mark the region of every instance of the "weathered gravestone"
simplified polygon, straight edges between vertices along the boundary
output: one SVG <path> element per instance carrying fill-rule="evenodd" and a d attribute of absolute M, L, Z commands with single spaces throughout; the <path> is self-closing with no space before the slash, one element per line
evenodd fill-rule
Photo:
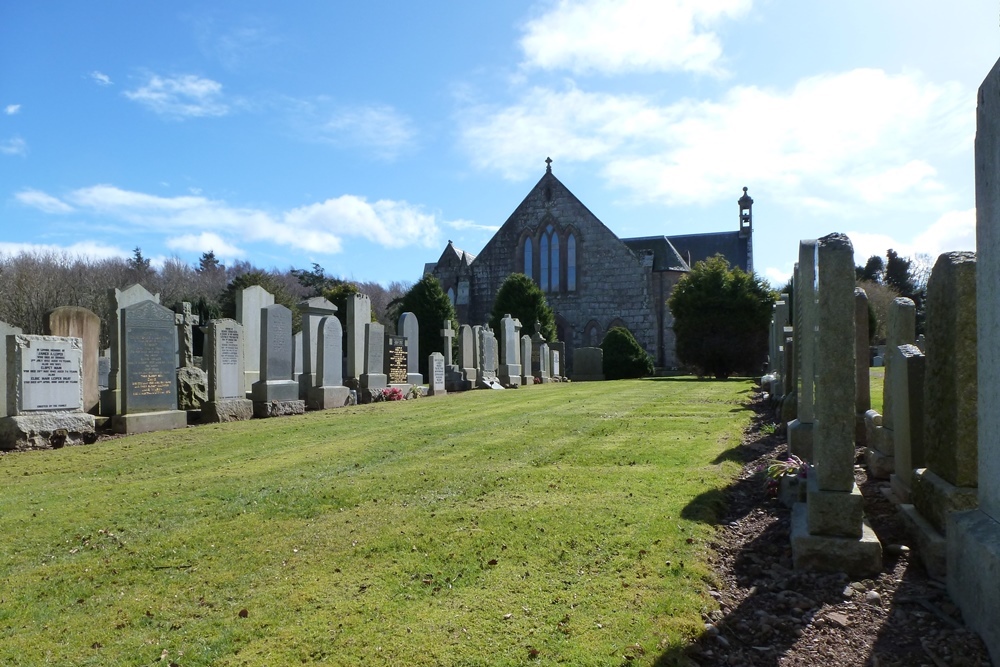
<path fill-rule="evenodd" d="M 554 341 L 549 343 L 550 355 L 553 359 L 558 358 L 558 368 L 554 374 L 550 368 L 550 377 L 561 377 L 567 376 L 567 369 L 568 357 L 566 351 L 566 345 L 564 341 Z"/>
<path fill-rule="evenodd" d="M 81 338 L 83 347 L 82 384 L 84 393 L 83 404 L 84 411 L 96 415 L 99 411 L 100 392 L 98 378 L 98 358 L 101 324 L 99 316 L 86 308 L 74 306 L 62 306 L 48 312 L 45 317 L 45 334 L 51 336 Z"/>
<path fill-rule="evenodd" d="M 887 415 L 883 415 L 883 430 L 888 422 L 892 427 L 886 439 L 893 443 L 894 473 L 890 476 L 891 489 L 901 503 L 911 503 L 912 476 L 914 469 L 926 467 L 926 458 L 924 452 L 924 388 L 925 356 L 916 345 L 903 345 L 895 346 L 890 356 L 891 361 L 887 368 L 885 382 L 891 385 L 889 389 L 892 397 L 892 417 L 890 421 L 885 421 Z"/>
<path fill-rule="evenodd" d="M 477 387 L 493 389 L 504 389 L 497 376 L 498 358 L 497 341 L 492 331 L 487 327 L 479 327 L 480 366 Z"/>
<path fill-rule="evenodd" d="M 279 303 L 261 308 L 261 317 L 260 380 L 253 385 L 252 392 L 254 416 L 261 418 L 301 414 L 305 412 L 305 403 L 298 398 L 299 392 L 299 385 L 293 378 L 293 354 L 292 315 L 289 309 Z"/>
<path fill-rule="evenodd" d="M 113 288 L 109 290 L 107 296 L 111 310 L 115 313 L 112 320 L 108 322 L 110 346 L 111 369 L 109 374 L 108 389 L 101 393 L 100 404 L 101 414 L 109 417 L 122 413 L 121 402 L 121 390 L 123 379 L 120 374 L 123 366 L 120 340 L 122 319 L 121 312 L 126 307 L 146 301 L 151 301 L 159 305 L 159 294 L 152 294 L 140 285 L 134 284 L 123 290 Z M 175 342 L 172 354 L 176 354 L 176 334 L 174 334 Z M 170 366 L 174 366 L 173 360 Z"/>
<path fill-rule="evenodd" d="M 871 408 L 869 359 L 869 305 L 867 293 L 861 288 L 855 287 L 855 376 L 856 388 L 855 403 L 855 439 L 856 443 L 863 446 L 867 446 L 867 438 L 865 420 L 865 415 Z M 888 478 L 887 474 L 882 477 Z"/>
<path fill-rule="evenodd" d="M 244 384 L 245 380 L 244 359 L 244 327 L 232 319 L 217 319 L 209 322 L 205 359 L 208 366 L 208 400 L 202 405 L 202 421 L 207 423 L 237 421 L 250 419 L 253 415 L 253 402 L 245 398 Z"/>
<path fill-rule="evenodd" d="M 182 410 L 200 410 L 204 402 L 208 400 L 208 380 L 206 372 L 194 364 L 194 341 L 193 328 L 200 323 L 200 317 L 192 313 L 192 308 L 190 302 L 182 302 L 175 313 L 175 323 L 177 327 L 178 351 L 177 385 L 178 393 L 178 408 Z"/>
<path fill-rule="evenodd" d="M 480 325 L 474 325 L 472 328 L 472 351 L 476 372 L 474 377 L 469 379 L 473 381 L 473 386 L 478 387 L 482 377 L 482 331 L 483 327 Z"/>
<path fill-rule="evenodd" d="M 532 344 L 532 338 L 526 334 L 520 336 L 520 350 L 521 370 L 521 386 L 533 386 L 534 382 L 534 378 L 531 372 Z"/>
<path fill-rule="evenodd" d="M 397 386 L 402 389 L 406 388 L 408 380 L 408 340 L 405 336 L 387 335 L 384 338 L 384 348 L 383 355 L 385 375 L 390 386 Z"/>
<path fill-rule="evenodd" d="M 317 364 L 317 386 L 311 388 L 307 397 L 308 408 L 316 410 L 346 406 L 350 395 L 350 389 L 343 385 L 343 328 L 338 318 L 333 314 L 320 319 L 318 327 Z"/>
<path fill-rule="evenodd" d="M 793 509 L 791 535 L 793 563 L 796 569 L 842 571 L 854 576 L 871 576 L 881 571 L 881 546 L 872 529 L 863 518 L 863 498 L 854 478 L 854 452 L 856 389 L 855 366 L 855 312 L 853 246 L 844 234 L 832 234 L 819 240 L 817 249 L 818 287 L 818 309 L 816 359 L 816 422 L 813 447 L 814 461 L 809 471 L 806 503 L 796 503 Z"/>
<path fill-rule="evenodd" d="M 456 332 L 452 328 L 450 319 L 443 322 L 443 327 L 440 332 L 444 342 L 445 374 L 446 391 L 463 391 L 470 388 L 465 381 L 460 364 L 454 363 L 452 348 L 454 339 Z"/>
<path fill-rule="evenodd" d="M 551 362 L 550 367 L 550 378 L 557 378 L 561 377 L 561 365 L 560 352 L 555 349 L 550 349 L 550 358 Z"/>
<path fill-rule="evenodd" d="M 1000 128 L 1000 60 L 984 80 L 979 92 L 975 150 L 977 237 L 977 300 L 978 360 L 978 509 L 951 513 L 948 518 L 947 582 L 949 592 L 960 608 L 967 624 L 981 635 L 995 665 L 1000 663 L 1000 495 L 1000 303 L 995 295 L 1000 280 Z M 926 351 L 930 353 L 931 340 Z"/>
<path fill-rule="evenodd" d="M 405 337 L 407 352 L 407 375 L 405 383 L 413 385 L 423 385 L 423 378 L 419 368 L 419 325 L 416 315 L 411 312 L 404 312 L 399 318 L 397 325 L 397 335 Z"/>
<path fill-rule="evenodd" d="M 387 387 L 387 376 L 384 371 L 385 336 L 383 324 L 370 322 L 364 325 L 364 370 L 359 379 L 361 389 L 382 389 Z"/>
<path fill-rule="evenodd" d="M 346 372 L 348 377 L 360 379 L 361 375 L 365 373 L 366 353 L 365 337 L 366 333 L 365 326 L 371 322 L 371 302 L 369 296 L 362 294 L 352 294 L 347 297 L 346 327 L 347 365 Z"/>
<path fill-rule="evenodd" d="M 74 337 L 36 336 L 12 334 L 7 336 L 5 342 L 8 385 L 6 395 L 6 417 L 0 418 L 0 449 L 9 450 L 46 449 L 96 440 L 93 416 L 83 411 L 82 364 L 83 360 L 82 339 Z"/>
<path fill-rule="evenodd" d="M 793 349 L 797 359 L 796 386 L 795 390 L 797 403 L 796 418 L 787 425 L 789 452 L 808 461 L 812 460 L 813 431 L 815 419 L 814 384 L 817 311 L 816 294 L 816 272 L 815 257 L 817 240 L 801 240 L 799 246 L 799 258 L 794 276 L 794 306 Z"/>
<path fill-rule="evenodd" d="M 301 330 L 293 335 L 292 341 L 293 361 L 293 372 L 292 379 L 298 382 L 303 372 L 303 335 Z"/>
<path fill-rule="evenodd" d="M 577 348 L 574 353 L 574 373 L 571 379 L 576 382 L 593 381 L 604 381 L 605 377 L 603 371 L 603 350 L 599 347 L 586 347 L 582 348 Z"/>
<path fill-rule="evenodd" d="M 549 368 L 548 347 L 546 341 L 541 332 L 541 323 L 536 320 L 535 327 L 535 333 L 532 337 L 532 346 L 531 367 L 533 376 L 539 379 L 541 384 L 549 383 Z"/>
<path fill-rule="evenodd" d="M 498 376 L 501 383 L 510 386 L 519 386 L 521 382 L 521 369 L 519 349 L 520 343 L 514 318 L 509 314 L 505 314 L 500 323 L 500 360 Z"/>
<path fill-rule="evenodd" d="M 447 394 L 445 383 L 445 357 L 439 353 L 435 352 L 430 355 L 428 360 L 429 378 L 429 387 L 428 396 L 438 396 Z"/>
<path fill-rule="evenodd" d="M 338 307 L 323 297 L 313 297 L 298 304 L 302 322 L 301 343 L 302 371 L 298 378 L 300 389 L 299 397 L 307 402 L 308 408 L 310 390 L 319 386 L 317 374 L 318 370 L 318 335 L 320 319 L 330 316 L 335 316 Z"/>
<path fill-rule="evenodd" d="M 5 322 L 0 321 L 0 355 L 4 355 L 0 360 L 0 412 L 0 416 L 6 415 L 7 403 L 7 383 L 6 340 L 8 335 L 15 335 L 23 333 L 22 328 L 12 326 Z"/>
<path fill-rule="evenodd" d="M 112 427 L 116 432 L 129 434 L 180 428 L 187 426 L 187 414 L 177 408 L 176 346 L 177 335 L 174 312 L 150 300 L 146 300 L 123 308 L 121 312 L 121 328 L 119 342 L 121 357 L 121 414 L 112 417 Z"/>
<path fill-rule="evenodd" d="M 244 336 L 243 348 L 244 352 L 244 391 L 248 396 L 252 390 L 252 385 L 260 379 L 261 342 L 260 333 L 261 308 L 274 304 L 274 295 L 257 284 L 240 290 L 236 293 L 236 319 L 243 326 Z"/>
<path fill-rule="evenodd" d="M 459 335 L 459 364 L 463 376 L 464 388 L 468 389 L 474 386 L 477 380 L 477 370 L 478 360 L 475 354 L 474 333 L 473 328 L 468 325 L 461 325 Z"/>
<path fill-rule="evenodd" d="M 977 452 L 978 448 L 977 415 L 977 391 L 976 254 L 971 252 L 955 252 L 939 255 L 927 284 L 926 307 L 926 328 L 927 344 L 925 366 L 924 431 L 924 453 L 926 466 L 913 472 L 911 495 L 912 505 L 900 505 L 901 513 L 926 568 L 932 575 L 944 577 L 946 573 L 946 542 L 947 515 L 951 512 L 971 509 L 977 507 Z"/>
<path fill-rule="evenodd" d="M 907 367 L 894 371 L 893 363 L 899 354 L 899 345 L 912 345 L 915 339 L 915 304 L 911 299 L 899 297 L 890 303 L 888 315 L 886 355 L 884 359 L 883 412 L 880 416 L 880 425 L 874 411 L 869 411 L 866 421 L 868 439 L 865 457 L 869 471 L 874 477 L 896 479 L 893 486 L 906 495 L 899 498 L 904 502 L 908 502 L 912 466 L 904 467 L 902 477 L 894 474 L 895 464 L 895 438 L 897 413 L 909 415 L 909 391 L 906 381 L 901 381 L 900 372 L 905 377 L 910 376 Z M 922 439 L 922 425 L 918 430 Z M 922 383 L 922 365 L 919 378 Z"/>
<path fill-rule="evenodd" d="M 97 380 L 99 390 L 104 390 L 108 388 L 108 383 L 110 374 L 111 364 L 110 356 L 99 356 L 97 362 Z"/>

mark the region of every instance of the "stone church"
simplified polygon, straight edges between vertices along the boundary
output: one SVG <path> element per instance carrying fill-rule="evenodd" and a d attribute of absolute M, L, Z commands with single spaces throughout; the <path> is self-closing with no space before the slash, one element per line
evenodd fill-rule
<path fill-rule="evenodd" d="M 720 253 L 733 265 L 752 272 L 752 200 L 745 191 L 739 202 L 739 225 L 736 231 L 620 239 L 585 206 L 553 173 L 548 158 L 545 173 L 477 256 L 456 248 L 450 241 L 437 262 L 425 265 L 425 273 L 435 275 L 454 304 L 460 323 L 477 324 L 488 320 L 495 296 L 507 275 L 519 271 L 531 277 L 541 288 L 554 311 L 559 340 L 566 342 L 568 368 L 572 368 L 572 349 L 600 345 L 605 332 L 616 325 L 628 328 L 660 368 L 677 368 L 672 316 L 665 303 L 679 279 L 697 262 Z M 533 333 L 533 323 L 525 323 L 524 333 Z"/>

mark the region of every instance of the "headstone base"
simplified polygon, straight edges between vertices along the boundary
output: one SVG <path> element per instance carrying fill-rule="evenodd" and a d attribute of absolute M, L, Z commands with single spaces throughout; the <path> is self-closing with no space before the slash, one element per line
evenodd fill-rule
<path fill-rule="evenodd" d="M 419 386 L 424 384 L 423 375 L 419 373 L 407 373 L 407 381 L 408 385 L 415 385 Z"/>
<path fill-rule="evenodd" d="M 574 375 L 571 380 L 574 382 L 605 381 L 605 376 L 602 374 L 598 375 Z"/>
<path fill-rule="evenodd" d="M 177 390 L 178 410 L 199 410 L 208 399 L 208 386 L 207 373 L 200 368 L 192 367 L 177 368 Z"/>
<path fill-rule="evenodd" d="M 157 431 L 178 429 L 187 427 L 187 412 L 182 410 L 168 410 L 164 411 L 141 413 L 135 413 L 124 415 L 117 415 L 112 418 L 112 428 L 114 432 L 124 434 L 137 434 Z"/>
<path fill-rule="evenodd" d="M 305 414 L 305 401 L 297 400 L 285 400 L 253 401 L 253 416 L 256 418 L 267 418 Z"/>
<path fill-rule="evenodd" d="M 911 504 L 904 504 L 899 506 L 899 511 L 902 522 L 928 575 L 935 579 L 943 581 L 946 577 L 946 556 L 947 548 L 945 537 L 921 515 L 915 506 Z"/>
<path fill-rule="evenodd" d="M 798 503 L 792 510 L 791 537 L 793 567 L 798 570 L 808 570 L 832 572 L 844 572 L 853 577 L 867 577 L 877 575 L 882 570 L 882 549 L 877 537 L 867 521 L 863 522 L 863 531 L 860 539 L 809 534 L 806 504 Z"/>
<path fill-rule="evenodd" d="M 807 461 L 812 460 L 813 450 L 813 422 L 803 422 L 798 419 L 795 419 L 787 425 L 787 434 L 788 448 L 789 452 Z"/>
<path fill-rule="evenodd" d="M 113 417 L 121 412 L 121 391 L 118 389 L 103 389 L 100 394 L 100 415 L 108 417 Z"/>
<path fill-rule="evenodd" d="M 810 534 L 858 539 L 863 536 L 863 513 L 864 499 L 856 483 L 850 492 L 827 491 L 819 489 L 816 475 L 809 475 L 807 483 L 807 521 Z"/>
<path fill-rule="evenodd" d="M 379 374 L 365 373 L 360 376 L 359 381 L 360 387 L 364 389 L 383 389 L 387 387 L 387 374 Z"/>
<path fill-rule="evenodd" d="M 309 389 L 306 401 L 306 407 L 310 410 L 320 410 L 343 407 L 347 405 L 350 397 L 350 388 L 343 386 L 331 386 L 327 387 L 313 387 Z"/>
<path fill-rule="evenodd" d="M 961 609 L 963 618 L 969 627 L 978 633 L 985 643 L 994 663 L 1000 662 L 1000 596 L 996 596 L 996 583 L 1000 577 L 1000 523 L 978 510 L 956 513 L 949 516 L 948 532 L 951 537 L 948 544 L 948 570 L 947 581 L 949 594 Z"/>
<path fill-rule="evenodd" d="M 976 488 L 960 487 L 951 484 L 926 468 L 919 468 L 913 472 L 911 495 L 913 504 L 923 517 L 940 532 L 944 533 L 947 523 L 947 513 L 954 511 L 964 511 L 978 508 L 978 493 Z"/>
<path fill-rule="evenodd" d="M 213 423 L 250 420 L 253 416 L 253 402 L 246 399 L 227 399 L 225 400 L 205 402 L 202 406 L 201 422 L 206 423 Z"/>
<path fill-rule="evenodd" d="M 430 397 L 434 397 L 447 395 L 448 391 L 447 388 L 441 388 L 435 390 L 433 383 L 427 388 L 426 396 Z"/>
<path fill-rule="evenodd" d="M 85 413 L 47 413 L 34 415 L 9 416 L 0 419 L 0 449 L 19 451 L 59 448 L 66 445 L 90 444 L 96 441 L 95 420 L 92 415 Z"/>
<path fill-rule="evenodd" d="M 261 381 L 254 384 L 252 391 L 252 399 L 254 403 L 265 403 L 273 401 L 295 401 L 299 400 L 299 383 L 293 380 L 278 380 L 274 381 Z"/>

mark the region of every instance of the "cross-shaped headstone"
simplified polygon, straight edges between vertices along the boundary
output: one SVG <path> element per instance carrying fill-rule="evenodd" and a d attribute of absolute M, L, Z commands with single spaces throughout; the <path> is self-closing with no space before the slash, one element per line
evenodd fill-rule
<path fill-rule="evenodd" d="M 192 313 L 191 302 L 182 302 L 182 312 L 175 314 L 175 323 L 178 328 L 179 347 L 181 367 L 189 367 L 193 366 L 193 335 L 192 326 L 200 324 L 200 320 L 199 316 Z"/>
<path fill-rule="evenodd" d="M 440 332 L 441 335 L 444 339 L 444 354 L 446 367 L 453 365 L 452 358 L 452 340 L 456 332 L 451 327 L 451 321 L 446 319 L 443 323 L 443 327 Z"/>

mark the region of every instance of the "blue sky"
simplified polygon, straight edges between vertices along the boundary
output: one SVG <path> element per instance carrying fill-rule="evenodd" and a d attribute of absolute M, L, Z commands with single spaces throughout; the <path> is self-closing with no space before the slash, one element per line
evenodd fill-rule
<path fill-rule="evenodd" d="M 96 257 L 129 256 L 136 245 L 157 262 L 173 255 L 193 264 L 205 250 L 265 267 L 307 268 L 315 261 L 335 276 L 384 282 L 419 279 L 424 263 L 437 259 L 448 240 L 476 254 L 542 174 L 549 155 L 555 174 L 619 237 L 735 230 L 742 186 L 754 197 L 755 268 L 778 284 L 791 273 L 799 239 L 846 231 L 855 243 L 857 263 L 890 247 L 905 255 L 975 248 L 973 152 L 976 89 L 1000 53 L 1000 11 L 995 2 L 736 0 L 508 0 L 497 2 L 240 2 L 5 2 L 0 11 L 0 252 L 59 250 Z"/>

